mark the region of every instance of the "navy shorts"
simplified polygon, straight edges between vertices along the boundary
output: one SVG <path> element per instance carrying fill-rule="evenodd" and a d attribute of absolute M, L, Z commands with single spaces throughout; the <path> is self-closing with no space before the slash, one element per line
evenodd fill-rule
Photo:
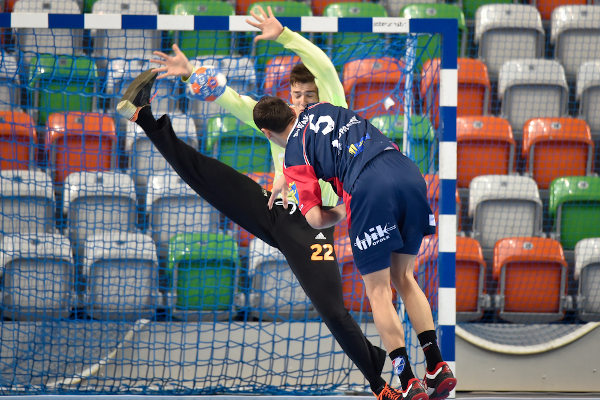
<path fill-rule="evenodd" d="M 345 193 L 344 200 L 346 204 L 348 226 L 355 264 L 362 275 L 391 267 L 391 252 L 416 255 L 419 250 L 423 237 L 435 233 L 435 219 L 428 201 L 426 184 L 421 173 L 415 163 L 396 150 L 387 150 L 366 164 L 348 194 Z"/>

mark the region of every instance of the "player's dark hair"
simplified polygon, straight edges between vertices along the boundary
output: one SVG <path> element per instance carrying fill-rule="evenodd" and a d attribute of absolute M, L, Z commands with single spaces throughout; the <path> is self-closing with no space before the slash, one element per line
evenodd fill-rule
<path fill-rule="evenodd" d="M 287 103 L 278 97 L 264 96 L 258 101 L 253 110 L 253 118 L 255 123 L 259 129 L 265 128 L 275 133 L 280 133 L 284 132 L 287 126 L 297 118 L 294 112 Z"/>
<path fill-rule="evenodd" d="M 292 69 L 290 73 L 290 87 L 296 83 L 315 83 L 315 77 L 308 69 L 303 63 L 297 63 Z"/>

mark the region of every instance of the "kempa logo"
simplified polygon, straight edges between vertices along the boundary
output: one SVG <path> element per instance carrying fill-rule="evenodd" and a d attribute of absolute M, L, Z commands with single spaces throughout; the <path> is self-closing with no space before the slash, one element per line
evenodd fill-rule
<path fill-rule="evenodd" d="M 397 227 L 395 225 L 388 227 L 388 223 L 382 228 L 380 224 L 375 227 L 370 228 L 368 231 L 363 233 L 364 239 L 361 240 L 360 236 L 356 236 L 355 245 L 360 250 L 365 250 L 370 247 L 378 244 L 390 238 L 389 232 L 393 231 Z"/>

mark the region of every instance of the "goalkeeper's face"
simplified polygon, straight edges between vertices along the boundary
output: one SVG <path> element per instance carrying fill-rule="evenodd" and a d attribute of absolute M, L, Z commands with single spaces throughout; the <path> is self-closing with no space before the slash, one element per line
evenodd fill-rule
<path fill-rule="evenodd" d="M 305 83 L 295 82 L 291 87 L 291 100 L 294 107 L 298 114 L 301 113 L 308 104 L 319 102 L 318 89 L 314 82 Z"/>

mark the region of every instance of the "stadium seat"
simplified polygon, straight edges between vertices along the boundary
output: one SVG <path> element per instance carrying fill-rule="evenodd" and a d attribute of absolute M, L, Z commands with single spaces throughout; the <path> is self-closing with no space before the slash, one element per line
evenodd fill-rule
<path fill-rule="evenodd" d="M 486 288 L 486 271 L 487 267 L 480 244 L 475 239 L 467 237 L 457 236 L 456 241 L 456 315 L 458 321 L 471 321 L 478 320 L 482 317 L 484 309 L 489 305 L 490 301 Z"/>
<path fill-rule="evenodd" d="M 457 116 L 472 116 L 489 114 L 490 108 L 491 86 L 485 64 L 480 60 L 465 58 L 458 58 L 457 63 L 458 82 L 457 93 Z M 429 110 L 431 117 L 434 121 L 434 125 L 437 129 L 439 122 L 439 115 L 440 59 L 436 58 L 425 62 L 421 75 L 420 88 L 420 96 L 423 102 L 423 110 Z"/>
<path fill-rule="evenodd" d="M 557 61 L 540 59 L 506 61 L 500 70 L 498 84 L 498 96 L 501 101 L 501 116 L 508 119 L 515 135 L 520 134 L 526 121 L 532 118 L 545 117 L 560 117 L 566 115 L 569 96 L 569 90 L 562 66 Z"/>
<path fill-rule="evenodd" d="M 515 168 L 515 142 L 510 125 L 506 119 L 493 116 L 463 116 L 457 118 L 456 130 L 457 150 L 457 187 L 462 188 L 468 188 L 473 178 L 480 175 L 507 175 L 513 173 Z"/>
<path fill-rule="evenodd" d="M 563 177 L 555 179 L 550 185 L 549 214 L 554 221 L 555 238 L 560 241 L 564 249 L 571 251 L 579 240 L 594 237 L 600 237 L 600 214 L 598 210 L 600 206 L 600 176 L 577 176 L 575 177 Z"/>
<path fill-rule="evenodd" d="M 302 60 L 297 56 L 276 56 L 267 61 L 265 72 L 265 77 L 264 90 L 266 94 L 279 97 L 286 100 L 291 99 L 289 80 L 292 68 Z"/>
<path fill-rule="evenodd" d="M 263 134 L 250 127 L 231 115 L 223 115 L 211 118 L 207 121 L 207 133 L 206 148 L 207 152 L 222 162 L 232 167 L 241 172 L 268 172 L 271 170 L 272 160 L 270 153 L 270 146 L 269 142 Z"/>
<path fill-rule="evenodd" d="M 96 113 L 65 112 L 63 113 L 51 113 L 48 118 L 45 144 L 49 167 L 52 173 L 55 184 L 61 185 L 68 174 L 79 171 L 99 171 L 112 169 L 116 168 L 117 140 L 114 122 L 112 118 L 105 114 Z"/>
<path fill-rule="evenodd" d="M 249 15 L 249 12 L 253 5 L 258 2 L 262 2 L 262 0 L 236 0 L 235 3 L 236 8 L 235 10 L 237 15 Z M 271 0 L 275 2 L 282 1 L 286 1 L 284 0 Z"/>
<path fill-rule="evenodd" d="M 427 116 L 417 115 L 411 115 L 410 120 L 408 143 L 408 148 L 404 149 L 403 138 L 405 129 L 404 124 L 404 115 L 397 115 L 386 114 L 374 116 L 369 121 L 384 134 L 395 142 L 402 151 L 418 165 L 422 173 L 427 173 L 434 168 L 434 150 L 435 132 L 431 123 Z"/>
<path fill-rule="evenodd" d="M 501 68 L 505 61 L 516 59 L 540 58 L 544 56 L 545 45 L 544 40 L 545 35 L 540 15 L 535 6 L 524 4 L 484 4 L 477 9 L 475 17 L 475 30 L 474 39 L 478 49 L 478 56 L 487 66 L 490 79 L 496 81 Z"/>
<path fill-rule="evenodd" d="M 177 175 L 168 172 L 150 176 L 148 183 L 147 210 L 149 217 L 149 230 L 157 246 L 161 261 L 167 254 L 170 239 L 177 234 L 184 233 L 200 233 L 216 231 L 219 225 L 219 213 L 213 208 Z"/>
<path fill-rule="evenodd" d="M 0 48 L 0 111 L 16 111 L 21 107 L 20 90 L 20 82 L 18 64 L 16 56 Z"/>
<path fill-rule="evenodd" d="M 19 169 L 26 169 L 33 168 L 35 164 L 38 143 L 37 140 L 37 134 L 32 119 L 28 114 L 18 111 L 0 111 L 0 170 Z"/>
<path fill-rule="evenodd" d="M 594 155 L 594 145 L 588 125 L 584 120 L 570 117 L 563 118 L 535 118 L 526 122 L 524 126 L 522 152 L 523 158 L 527 160 L 526 171 L 537 183 L 539 189 L 548 189 L 553 179 L 563 176 L 578 176 L 591 174 Z"/>
<path fill-rule="evenodd" d="M 559 242 L 553 239 L 536 237 L 512 237 L 499 240 L 494 247 L 494 256 L 493 277 L 498 283 L 495 306 L 499 311 L 499 317 L 507 321 L 521 323 L 541 323 L 555 321 L 563 319 L 565 311 L 564 305 L 567 292 L 567 285 L 568 265 L 565 260 L 563 250 Z"/>
<path fill-rule="evenodd" d="M 35 54 L 71 55 L 83 52 L 82 44 L 83 32 L 81 29 L 59 29 L 37 28 L 19 28 L 14 30 L 15 36 L 15 42 L 24 61 L 27 65 Z M 70 0 L 53 1 L 49 0 L 19 0 L 14 4 L 13 13 L 80 14 L 81 10 L 76 1 Z"/>
<path fill-rule="evenodd" d="M 147 193 L 149 177 L 152 175 L 157 175 L 161 173 L 174 173 L 171 167 L 166 160 L 143 131 L 137 124 L 128 123 L 124 149 L 125 153 L 128 157 L 128 173 L 133 177 L 136 187 L 136 192 L 141 205 L 145 204 L 144 200 Z M 199 149 L 199 142 L 196 132 L 195 125 L 191 119 L 186 115 L 182 113 L 170 113 L 169 115 L 174 131 L 180 139 L 195 149 Z"/>
<path fill-rule="evenodd" d="M 461 0 L 462 4 L 462 8 L 466 19 L 471 20 L 475 19 L 477 9 L 483 5 L 488 4 L 511 3 L 515 3 L 515 0 Z"/>
<path fill-rule="evenodd" d="M 198 320 L 226 320 L 231 318 L 234 310 L 234 299 L 240 290 L 239 281 L 241 264 L 235 239 L 231 236 L 221 233 L 187 233 L 174 236 L 169 243 L 167 271 L 169 278 L 170 289 L 173 294 L 172 304 L 174 316 L 187 321 Z"/>
<path fill-rule="evenodd" d="M 36 125 L 45 125 L 49 114 L 57 112 L 73 111 L 86 112 L 92 112 L 96 106 L 97 90 L 97 73 L 94 60 L 84 56 L 69 56 L 65 55 L 57 56 L 46 54 L 41 54 L 33 57 L 30 64 L 27 89 L 29 96 L 27 105 L 31 110 Z"/>
<path fill-rule="evenodd" d="M 48 320 L 69 317 L 74 301 L 74 264 L 68 239 L 57 233 L 43 233 L 27 233 L 4 236 L 0 244 L 0 268 L 3 272 L 2 312 L 4 317 L 16 320 Z"/>
<path fill-rule="evenodd" d="M 335 251 L 341 271 L 343 298 L 345 307 L 353 314 L 357 320 L 361 320 L 366 317 L 369 317 L 372 310 L 366 293 L 361 275 L 355 265 L 352 250 L 352 240 L 347 236 L 334 242 Z M 392 288 L 393 299 L 396 303 L 397 294 L 394 288 Z"/>
<path fill-rule="evenodd" d="M 580 67 L 577 76 L 576 89 L 577 99 L 579 103 L 579 117 L 584 119 L 588 124 L 591 130 L 593 138 L 596 140 L 600 139 L 600 60 L 585 62 Z"/>
<path fill-rule="evenodd" d="M 14 234 L 30 232 L 37 233 L 53 233 L 55 229 L 55 196 L 51 178 L 41 170 L 0 170 L 0 236 Z"/>
<path fill-rule="evenodd" d="M 600 237 L 579 240 L 575 247 L 575 263 L 574 278 L 578 283 L 577 309 L 579 317 L 585 321 L 600 321 Z"/>
<path fill-rule="evenodd" d="M 568 79 L 574 81 L 580 65 L 587 61 L 597 60 L 600 56 L 600 5 L 565 5 L 557 8 L 552 12 L 551 27 L 551 42 L 554 46 L 554 56 L 563 66 Z M 584 4 L 586 0 L 578 0 Z"/>
<path fill-rule="evenodd" d="M 363 117 L 367 119 L 377 115 L 384 114 L 404 113 L 402 98 L 405 84 L 404 63 L 400 60 L 388 57 L 381 58 L 368 58 L 351 61 L 344 65 L 342 81 L 349 108 L 356 111 Z"/>
<path fill-rule="evenodd" d="M 115 59 L 108 62 L 105 82 L 104 87 L 104 91 L 110 100 L 106 105 L 107 109 L 113 112 L 126 90 L 136 77 L 143 72 L 155 66 L 147 60 L 133 60 Z M 154 97 L 152 100 L 152 109 L 154 113 L 158 115 L 175 113 L 178 112 L 178 105 L 180 96 L 179 91 L 181 87 L 175 79 L 161 79 L 155 81 L 152 91 Z M 131 123 L 116 113 L 117 126 L 119 133 L 125 132 Z"/>
<path fill-rule="evenodd" d="M 399 17 L 401 12 L 402 8 L 408 5 L 415 4 L 426 3 L 430 4 L 440 2 L 436 0 L 381 0 L 380 2 L 385 8 L 387 12 L 389 17 Z"/>
<path fill-rule="evenodd" d="M 69 174 L 65 180 L 63 199 L 63 213 L 67 219 L 67 229 L 66 234 L 77 254 L 83 249 L 84 240 L 99 230 L 114 231 L 134 231 L 136 227 L 137 216 L 135 187 L 132 179 L 129 175 L 113 171 L 97 172 L 82 171 Z"/>
<path fill-rule="evenodd" d="M 337 69 L 352 60 L 373 57 L 379 57 L 386 53 L 384 51 L 386 44 L 386 40 L 384 36 L 374 33 L 353 33 L 346 32 L 342 33 L 334 33 L 330 34 L 328 41 L 330 45 L 330 58 Z M 345 3 L 331 3 L 324 8 L 323 15 L 328 17 L 349 18 L 357 18 L 388 17 L 387 12 L 382 4 L 370 2 L 359 2 Z"/>
<path fill-rule="evenodd" d="M 84 246 L 84 260 L 83 272 L 86 282 L 84 306 L 89 316 L 94 319 L 135 321 L 141 318 L 154 318 L 156 308 L 159 303 L 159 296 L 158 263 L 155 245 L 150 236 L 137 232 L 112 231 L 100 231 L 86 238 Z"/>
<path fill-rule="evenodd" d="M 127 60 L 136 59 L 148 60 L 154 57 L 151 53 L 156 50 L 161 50 L 161 31 L 154 29 L 127 29 L 127 31 L 106 29 L 96 29 L 91 32 L 94 46 L 93 55 L 96 59 L 100 75 L 104 77 L 109 60 L 118 58 Z M 92 14 L 114 14 L 147 15 L 159 14 L 157 3 L 151 0 L 124 0 L 120 1 L 106 0 L 98 0 L 93 5 Z"/>
<path fill-rule="evenodd" d="M 190 59 L 198 56 L 207 55 L 229 55 L 233 49 L 232 42 L 233 37 L 231 31 L 224 31 L 199 30 L 195 31 L 178 31 L 174 33 L 174 39 L 184 54 Z M 235 10 L 233 6 L 223 1 L 197 0 L 180 0 L 172 3 L 169 13 L 173 15 L 225 16 L 235 15 Z"/>
<path fill-rule="evenodd" d="M 480 242 L 483 249 L 492 249 L 498 240 L 506 237 L 527 236 L 540 236 L 542 232 L 542 204 L 536 183 L 533 179 L 525 176 L 509 175 L 481 175 L 472 179 L 469 188 L 469 216 L 473 218 L 473 237 Z"/>
<path fill-rule="evenodd" d="M 293 17 L 312 16 L 312 11 L 309 5 L 303 2 L 291 1 L 261 1 L 253 3 L 249 8 L 248 15 L 252 9 L 256 12 L 256 8 L 259 6 L 266 10 L 270 6 L 274 16 L 278 18 L 285 17 Z M 276 56 L 280 56 L 288 54 L 293 54 L 293 52 L 284 48 L 284 46 L 272 40 L 262 40 L 253 44 L 253 52 L 256 57 L 256 67 L 260 70 L 264 70 L 269 59 Z"/>
<path fill-rule="evenodd" d="M 543 20 L 547 21 L 551 20 L 553 12 L 557 7 L 565 6 L 578 5 L 582 5 L 591 4 L 592 2 L 588 0 L 535 0 L 534 4 L 540 13 Z"/>
<path fill-rule="evenodd" d="M 249 302 L 250 316 L 263 321 L 281 321 L 298 320 L 303 321 L 309 318 L 316 318 L 318 314 L 294 275 L 281 251 L 269 245 L 260 239 L 256 238 L 250 241 L 248 257 L 248 273 L 250 289 Z"/>
<path fill-rule="evenodd" d="M 322 16 L 326 7 L 333 3 L 355 3 L 361 0 L 311 0 L 311 7 L 312 11 L 315 16 Z"/>
<path fill-rule="evenodd" d="M 467 45 L 467 29 L 463 12 L 459 5 L 443 3 L 412 3 L 403 7 L 400 11 L 399 16 L 405 18 L 413 19 L 418 18 L 422 19 L 435 18 L 443 18 L 456 19 L 458 24 L 459 35 L 457 39 L 458 44 L 457 53 L 460 56 L 465 56 Z M 441 57 L 441 45 L 439 36 L 432 37 L 423 35 L 417 39 L 417 50 L 415 55 L 417 61 L 416 66 L 419 70 L 425 62 L 431 59 Z"/>

